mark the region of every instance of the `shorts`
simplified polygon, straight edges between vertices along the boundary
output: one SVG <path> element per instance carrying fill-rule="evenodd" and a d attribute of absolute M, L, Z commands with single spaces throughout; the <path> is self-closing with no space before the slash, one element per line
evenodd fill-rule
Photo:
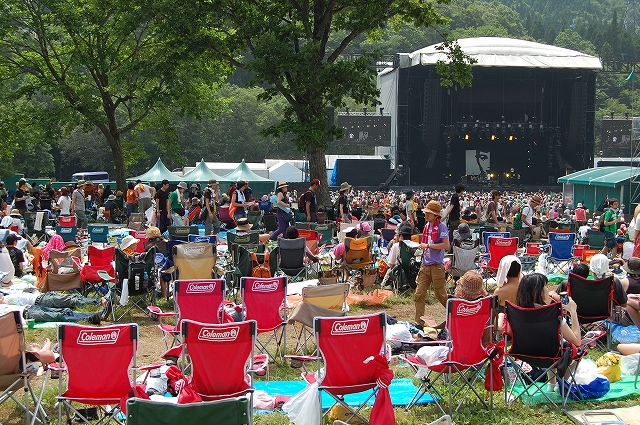
<path fill-rule="evenodd" d="M 615 235 L 613 233 L 604 231 L 605 237 L 605 246 L 610 249 L 616 248 L 617 247 L 617 243 Z"/>

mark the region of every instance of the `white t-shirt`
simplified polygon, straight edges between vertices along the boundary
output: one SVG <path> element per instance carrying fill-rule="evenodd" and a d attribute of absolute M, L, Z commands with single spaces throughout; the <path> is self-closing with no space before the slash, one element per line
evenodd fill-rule
<path fill-rule="evenodd" d="M 397 263 L 400 250 L 400 241 L 398 241 L 393 244 L 390 249 L 386 261 L 389 266 L 393 266 Z"/>
<path fill-rule="evenodd" d="M 10 305 L 24 306 L 29 305 L 34 305 L 37 298 L 41 293 L 37 291 L 32 292 L 14 292 L 4 296 L 5 302 Z"/>
<path fill-rule="evenodd" d="M 134 190 L 138 196 L 138 198 L 151 198 L 151 187 L 145 184 L 142 184 L 144 191 L 140 191 L 139 185 L 136 185 L 135 190 Z"/>
<path fill-rule="evenodd" d="M 533 224 L 532 222 L 533 214 L 534 212 L 532 207 L 528 204 L 523 207 L 522 211 L 522 215 L 523 227 L 526 226 Z"/>
<path fill-rule="evenodd" d="M 66 215 L 70 215 L 71 199 L 70 197 L 66 196 L 60 196 L 58 200 L 58 205 L 60 208 L 60 214 Z"/>
<path fill-rule="evenodd" d="M 26 326 L 26 322 L 24 319 L 23 314 L 24 306 L 20 306 L 4 304 L 0 304 L 0 316 L 1 316 L 13 311 L 19 311 L 23 326 Z"/>
<path fill-rule="evenodd" d="M 591 227 L 585 224 L 579 227 L 578 231 L 580 235 L 580 237 L 584 239 L 587 235 L 589 229 L 590 231 Z"/>

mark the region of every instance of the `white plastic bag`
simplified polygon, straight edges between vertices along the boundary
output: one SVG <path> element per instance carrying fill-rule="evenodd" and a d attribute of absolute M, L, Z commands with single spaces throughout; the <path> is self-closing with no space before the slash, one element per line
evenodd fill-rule
<path fill-rule="evenodd" d="M 272 410 L 275 408 L 275 404 L 276 398 L 261 390 L 256 390 L 253 394 L 253 408 L 259 410 Z"/>
<path fill-rule="evenodd" d="M 421 379 L 425 377 L 429 371 L 428 366 L 438 365 L 447 360 L 450 350 L 449 346 L 439 345 L 430 345 L 421 347 L 415 355 L 425 363 L 425 367 L 419 367 L 415 377 Z"/>
<path fill-rule="evenodd" d="M 575 383 L 579 384 L 583 384 L 587 385 L 594 381 L 598 375 L 597 365 L 593 360 L 589 359 L 582 359 L 579 364 L 575 372 Z"/>
<path fill-rule="evenodd" d="M 632 219 L 628 226 L 627 231 L 629 238 L 632 242 L 635 238 L 636 232 L 636 227 L 637 225 L 636 220 L 637 219 L 633 218 Z"/>
<path fill-rule="evenodd" d="M 621 372 L 627 376 L 634 376 L 637 372 L 638 365 L 640 360 L 640 353 L 635 353 L 630 355 L 622 357 L 620 363 Z"/>
<path fill-rule="evenodd" d="M 317 381 L 307 386 L 304 390 L 295 395 L 282 405 L 282 410 L 286 413 L 291 421 L 296 425 L 317 425 L 322 423 L 322 413 L 318 395 L 319 382 Z"/>
<path fill-rule="evenodd" d="M 386 332 L 386 337 L 388 342 L 393 348 L 397 348 L 401 346 L 403 342 L 410 342 L 412 339 L 411 333 L 405 323 L 395 323 L 397 324 L 387 325 Z"/>

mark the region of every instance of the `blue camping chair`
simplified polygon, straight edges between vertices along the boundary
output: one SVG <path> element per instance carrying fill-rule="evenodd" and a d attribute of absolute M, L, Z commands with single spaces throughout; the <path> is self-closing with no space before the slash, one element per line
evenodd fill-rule
<path fill-rule="evenodd" d="M 202 235 L 204 236 L 190 234 L 188 237 L 188 242 L 204 242 L 209 243 L 215 245 L 217 244 L 217 236 L 215 235 Z"/>
<path fill-rule="evenodd" d="M 576 235 L 573 233 L 565 233 L 549 232 L 549 241 L 550 253 L 546 256 L 548 271 L 550 273 L 554 273 L 562 270 L 566 271 L 566 269 L 572 266 L 577 259 L 573 254 L 573 247 L 575 243 L 575 239 Z"/>

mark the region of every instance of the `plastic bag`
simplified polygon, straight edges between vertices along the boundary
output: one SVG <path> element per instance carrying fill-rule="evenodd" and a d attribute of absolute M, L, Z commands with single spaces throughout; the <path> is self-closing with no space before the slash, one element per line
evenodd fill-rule
<path fill-rule="evenodd" d="M 640 353 L 635 353 L 630 355 L 621 357 L 620 364 L 621 371 L 624 375 L 629 376 L 634 376 L 637 372 L 638 365 L 640 360 Z"/>
<path fill-rule="evenodd" d="M 596 360 L 596 364 L 598 367 L 598 373 L 604 376 L 611 382 L 615 382 L 620 380 L 621 376 L 620 360 L 622 356 L 618 354 L 609 352 L 606 353 Z"/>
<path fill-rule="evenodd" d="M 304 390 L 303 390 L 295 395 L 282 405 L 282 410 L 286 413 L 291 421 L 297 425 L 316 425 L 322 423 L 322 413 L 320 403 L 319 404 L 318 391 L 319 383 L 317 381 L 307 386 Z"/>
<path fill-rule="evenodd" d="M 386 332 L 386 338 L 389 344 L 394 348 L 399 348 L 402 344 L 402 342 L 410 342 L 412 339 L 411 333 L 409 329 L 405 323 L 395 323 L 397 324 L 387 325 Z"/>
<path fill-rule="evenodd" d="M 431 366 L 440 364 L 446 360 L 450 351 L 449 347 L 441 345 L 435 346 L 424 346 L 420 348 L 417 352 L 416 356 L 425 362 L 425 366 Z"/>
<path fill-rule="evenodd" d="M 597 378 L 598 374 L 598 370 L 596 364 L 593 360 L 589 359 L 582 359 L 579 363 L 575 372 L 575 382 L 578 384 L 583 384 L 585 385 L 590 383 Z"/>
<path fill-rule="evenodd" d="M 276 398 L 261 390 L 255 390 L 253 396 L 253 408 L 260 410 L 272 410 L 275 408 Z"/>
<path fill-rule="evenodd" d="M 608 379 L 599 375 L 598 377 L 588 384 L 571 384 L 567 382 L 562 382 L 565 387 L 565 391 L 569 391 L 569 398 L 576 400 L 580 400 L 600 398 L 609 392 L 610 388 L 610 383 Z"/>

